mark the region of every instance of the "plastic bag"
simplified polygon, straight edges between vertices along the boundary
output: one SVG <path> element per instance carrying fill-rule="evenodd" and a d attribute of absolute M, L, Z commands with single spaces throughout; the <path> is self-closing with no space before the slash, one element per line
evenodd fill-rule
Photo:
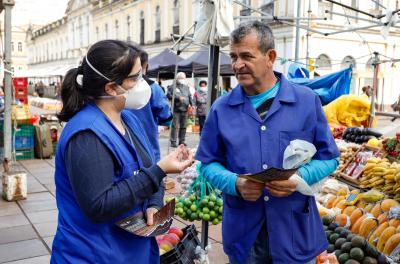
<path fill-rule="evenodd" d="M 339 263 L 334 253 L 331 253 L 329 254 L 325 252 L 324 251 L 321 255 L 317 256 L 316 260 L 316 264 L 339 264 Z"/>
<path fill-rule="evenodd" d="M 315 154 L 317 150 L 316 149 L 314 145 L 306 141 L 297 139 L 296 140 L 292 140 L 288 146 L 286 148 L 284 152 L 283 163 L 283 168 L 285 169 L 289 169 L 298 168 L 303 165 L 309 162 Z"/>

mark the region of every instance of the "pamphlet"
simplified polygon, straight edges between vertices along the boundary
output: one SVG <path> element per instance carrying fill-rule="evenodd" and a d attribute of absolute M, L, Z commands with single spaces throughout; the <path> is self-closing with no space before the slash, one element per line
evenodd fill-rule
<path fill-rule="evenodd" d="M 153 217 L 154 223 L 152 226 L 148 226 L 143 212 L 139 212 L 132 216 L 126 218 L 117 222 L 116 225 L 121 228 L 128 232 L 132 233 L 139 236 L 148 237 L 152 237 L 160 235 L 166 233 L 169 229 L 172 223 L 175 209 L 175 199 L 173 199 L 158 211 Z"/>
<path fill-rule="evenodd" d="M 297 169 L 286 169 L 288 170 L 283 169 L 273 168 L 272 167 L 258 173 L 252 174 L 243 174 L 238 176 L 249 180 L 261 183 L 266 183 L 275 180 L 285 180 L 289 179 L 292 175 L 296 173 Z"/>

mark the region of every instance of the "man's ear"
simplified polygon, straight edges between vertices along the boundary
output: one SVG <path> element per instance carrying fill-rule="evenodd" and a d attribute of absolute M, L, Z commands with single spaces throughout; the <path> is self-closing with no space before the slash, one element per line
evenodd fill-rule
<path fill-rule="evenodd" d="M 271 49 L 267 51 L 267 56 L 269 57 L 269 61 L 270 61 L 272 65 L 269 65 L 272 67 L 275 62 L 277 57 L 277 53 L 275 49 Z"/>
<path fill-rule="evenodd" d="M 104 90 L 107 95 L 114 96 L 118 95 L 115 89 L 116 85 L 113 83 L 110 82 L 106 84 Z"/>

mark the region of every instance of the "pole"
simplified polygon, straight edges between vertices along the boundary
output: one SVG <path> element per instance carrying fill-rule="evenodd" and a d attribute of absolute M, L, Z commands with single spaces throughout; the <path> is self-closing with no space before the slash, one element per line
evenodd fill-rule
<path fill-rule="evenodd" d="M 371 93 L 371 97 L 370 114 L 370 118 L 368 126 L 371 127 L 375 118 L 375 98 L 378 84 L 379 64 L 380 64 L 379 59 L 379 54 L 378 52 L 374 52 L 374 59 L 373 63 L 374 71 L 373 81 L 373 85 Z"/>
<path fill-rule="evenodd" d="M 11 118 L 12 88 L 11 55 L 11 41 L 12 35 L 11 26 L 11 11 L 14 4 L 14 0 L 2 0 L 2 6 L 5 11 L 4 31 L 5 37 L 4 64 L 5 69 L 4 74 L 4 98 L 5 102 L 4 119 L 4 157 L 11 161 L 12 153 L 12 129 Z"/>
<path fill-rule="evenodd" d="M 300 33 L 300 19 L 297 19 L 296 22 L 296 32 L 295 49 L 295 61 L 297 62 L 299 59 L 299 51 Z M 303 0 L 298 0 L 297 3 L 297 18 L 300 18 L 301 12 L 301 1 Z"/>
<path fill-rule="evenodd" d="M 309 62 L 309 44 L 310 30 L 310 26 L 311 10 L 311 0 L 309 0 L 308 13 L 308 18 L 309 18 L 307 22 L 307 26 L 306 43 L 306 63 L 308 66 Z"/>

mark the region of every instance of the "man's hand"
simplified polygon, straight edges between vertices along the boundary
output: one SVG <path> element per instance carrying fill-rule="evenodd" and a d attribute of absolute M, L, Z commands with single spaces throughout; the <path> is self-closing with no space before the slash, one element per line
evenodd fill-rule
<path fill-rule="evenodd" d="M 151 207 L 146 209 L 146 213 L 147 225 L 150 226 L 154 224 L 153 217 L 154 214 L 158 212 L 158 209 L 156 208 Z"/>
<path fill-rule="evenodd" d="M 238 177 L 236 181 L 236 185 L 237 189 L 245 201 L 256 201 L 263 194 L 264 184 L 252 181 L 242 178 Z"/>
<path fill-rule="evenodd" d="M 280 181 L 272 181 L 268 183 L 265 185 L 270 194 L 277 197 L 285 197 L 291 195 L 295 190 L 296 192 L 297 185 L 298 184 L 290 180 L 282 180 Z"/>

